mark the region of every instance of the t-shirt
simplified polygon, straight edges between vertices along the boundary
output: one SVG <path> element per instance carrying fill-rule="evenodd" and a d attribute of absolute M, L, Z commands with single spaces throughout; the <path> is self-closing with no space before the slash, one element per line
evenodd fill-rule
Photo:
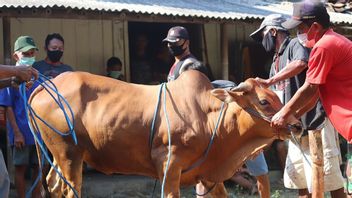
<path fill-rule="evenodd" d="M 312 50 L 308 65 L 307 77 L 307 81 L 312 84 L 318 84 L 320 97 L 327 115 L 338 132 L 346 139 L 350 142 L 352 138 L 352 42 L 345 37 L 336 33 L 330 28 L 315 45 Z"/>
<path fill-rule="evenodd" d="M 71 66 L 64 64 L 53 65 L 49 63 L 45 60 L 40 60 L 42 61 L 35 62 L 33 65 L 34 68 L 38 70 L 41 74 L 50 78 L 54 78 L 58 75 L 62 73 L 67 71 L 71 71 L 73 70 Z"/>
<path fill-rule="evenodd" d="M 278 52 L 274 57 L 272 67 L 271 65 L 270 77 L 274 76 L 277 73 L 283 69 L 288 64 L 293 61 L 300 60 L 308 62 L 309 56 L 309 50 L 300 44 L 297 38 L 291 39 L 288 36 L 281 46 Z M 297 75 L 289 79 L 287 79 L 272 86 L 271 88 L 275 90 L 283 90 L 283 103 L 286 104 L 290 100 L 300 87 L 304 84 L 306 76 L 306 69 Z M 304 128 L 308 130 L 322 129 L 325 119 L 325 113 L 322 106 L 319 101 L 316 106 L 310 111 L 305 114 L 301 117 L 301 121 Z"/>
<path fill-rule="evenodd" d="M 17 88 L 8 87 L 0 90 L 0 105 L 3 106 L 8 107 L 12 107 L 17 125 L 19 129 L 24 137 L 26 146 L 27 145 L 34 145 L 34 139 L 28 125 L 28 120 L 25 113 L 24 104 L 22 99 Z M 10 145 L 14 145 L 14 135 L 13 130 L 8 120 L 7 124 L 7 128 L 9 137 Z M 34 87 L 32 87 L 32 88 L 26 91 L 27 99 L 29 98 L 30 94 L 34 89 Z"/>

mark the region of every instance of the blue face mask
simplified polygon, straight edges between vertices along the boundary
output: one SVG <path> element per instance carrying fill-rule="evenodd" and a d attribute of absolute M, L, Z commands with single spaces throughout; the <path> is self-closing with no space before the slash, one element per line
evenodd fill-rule
<path fill-rule="evenodd" d="M 108 76 L 116 79 L 122 79 L 123 74 L 122 73 L 121 71 L 110 71 L 108 74 Z"/>
<path fill-rule="evenodd" d="M 16 64 L 17 66 L 22 65 L 33 65 L 33 64 L 35 61 L 35 57 L 23 57 L 19 60 L 18 60 Z"/>

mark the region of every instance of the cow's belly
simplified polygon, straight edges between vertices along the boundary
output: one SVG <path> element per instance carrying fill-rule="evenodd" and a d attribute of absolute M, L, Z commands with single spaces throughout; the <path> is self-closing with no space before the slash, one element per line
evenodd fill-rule
<path fill-rule="evenodd" d="M 84 159 L 88 164 L 97 170 L 105 173 L 106 174 L 118 173 L 129 174 L 138 174 L 156 177 L 156 173 L 150 155 L 150 150 L 148 143 L 149 134 L 144 134 L 140 132 L 126 131 L 116 131 L 111 135 L 101 135 L 103 134 L 110 133 L 106 131 L 94 131 L 95 136 L 90 136 L 90 146 L 85 145 L 85 151 L 83 155 Z"/>

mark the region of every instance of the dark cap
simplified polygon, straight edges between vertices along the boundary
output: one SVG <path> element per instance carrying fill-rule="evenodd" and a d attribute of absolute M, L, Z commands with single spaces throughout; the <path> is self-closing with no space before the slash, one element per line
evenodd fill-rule
<path fill-rule="evenodd" d="M 281 24 L 286 21 L 286 18 L 284 17 L 280 14 L 270 14 L 263 20 L 259 28 L 252 33 L 251 32 L 250 37 L 254 39 L 255 41 L 260 42 L 262 39 L 262 32 L 266 27 L 270 27 L 281 30 L 286 30 Z"/>
<path fill-rule="evenodd" d="M 296 27 L 300 24 L 305 20 L 310 20 L 323 21 L 327 20 L 329 23 L 330 19 L 329 14 L 328 14 L 324 4 L 320 2 L 315 2 L 306 0 L 299 3 L 297 3 L 293 4 L 293 13 L 292 18 L 283 23 L 282 26 L 286 28 L 287 29 L 292 29 Z"/>
<path fill-rule="evenodd" d="M 15 42 L 14 49 L 15 52 L 19 51 L 22 52 L 26 52 L 31 49 L 33 49 L 38 50 L 38 49 L 35 44 L 34 40 L 29 36 L 19 36 Z"/>
<path fill-rule="evenodd" d="M 167 36 L 164 40 L 163 38 L 163 42 L 176 42 L 182 39 L 188 40 L 189 38 L 187 30 L 184 27 L 180 26 L 177 26 L 170 28 L 168 32 Z"/>

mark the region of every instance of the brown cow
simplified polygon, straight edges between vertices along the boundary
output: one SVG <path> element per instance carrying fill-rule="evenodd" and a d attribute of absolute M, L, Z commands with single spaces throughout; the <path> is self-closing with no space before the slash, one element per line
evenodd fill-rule
<path fill-rule="evenodd" d="M 119 173 L 144 175 L 162 180 L 167 159 L 168 151 L 168 137 L 166 121 L 162 107 L 157 116 L 155 134 L 152 147 L 149 146 L 150 129 L 160 86 L 151 86 L 132 84 L 104 77 L 82 72 L 72 72 L 62 74 L 53 80 L 61 94 L 67 99 L 73 110 L 75 119 L 75 129 L 79 145 L 74 145 L 71 137 L 63 137 L 55 133 L 39 121 L 40 133 L 45 143 L 52 154 L 55 162 L 65 177 L 73 186 L 80 196 L 82 181 L 82 165 L 83 161 L 97 170 L 107 174 Z M 265 121 L 246 112 L 242 108 L 247 107 L 267 116 L 271 116 L 282 107 L 278 97 L 270 90 L 259 87 L 254 79 L 248 79 L 242 87 L 231 91 L 220 89 L 213 90 L 209 80 L 202 74 L 196 71 L 186 71 L 177 80 L 167 84 L 167 93 L 166 106 L 171 126 L 172 155 L 165 186 L 165 197 L 180 197 L 180 186 L 195 185 L 198 181 L 221 182 L 231 177 L 247 158 L 273 142 L 278 133 Z M 62 131 L 68 131 L 64 116 L 48 93 L 39 88 L 31 95 L 30 102 L 34 110 L 50 124 Z M 226 103 L 221 122 L 209 154 L 204 162 L 199 166 L 185 173 L 182 172 L 201 158 L 208 145 L 214 127 L 218 118 L 222 101 Z M 59 177 L 51 170 L 47 178 L 50 190 L 56 198 L 63 192 L 69 197 L 73 197 L 73 191 L 56 179 Z M 281 138 L 285 138 L 289 135 L 287 130 L 281 129 L 279 134 Z"/>

